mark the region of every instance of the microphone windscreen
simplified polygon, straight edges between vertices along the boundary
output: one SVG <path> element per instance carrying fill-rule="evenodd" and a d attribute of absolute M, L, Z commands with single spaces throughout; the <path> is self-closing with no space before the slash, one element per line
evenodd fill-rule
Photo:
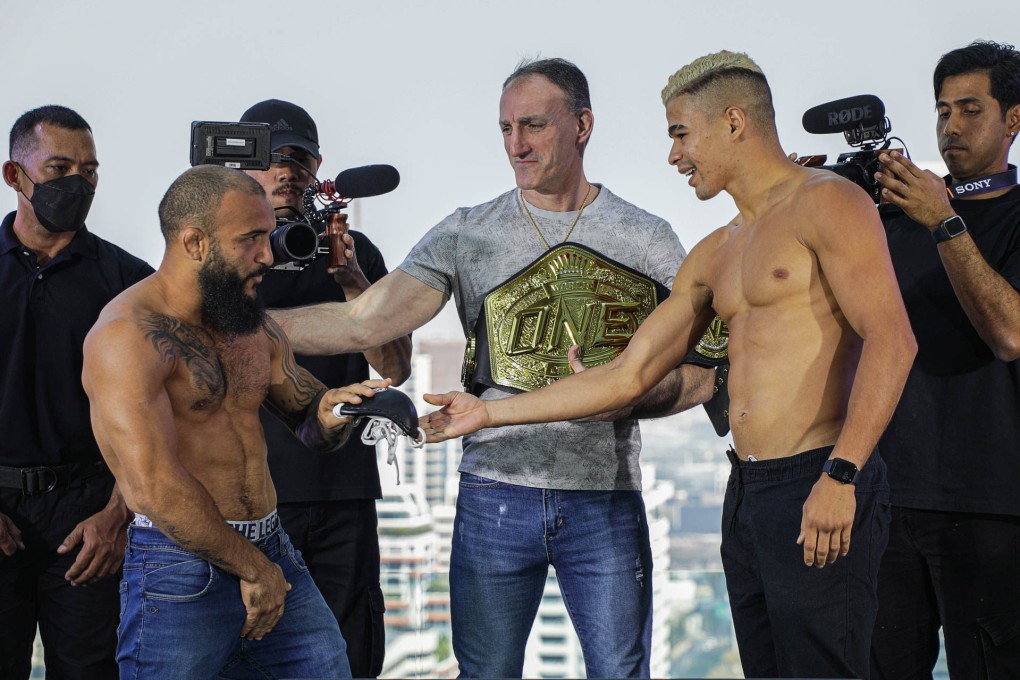
<path fill-rule="evenodd" d="M 814 134 L 824 134 L 844 132 L 861 126 L 868 127 L 881 123 L 885 117 L 885 108 L 883 103 L 877 96 L 865 94 L 842 99 L 813 107 L 803 114 L 802 123 L 806 132 Z"/>
<path fill-rule="evenodd" d="M 341 196 L 348 199 L 368 197 L 384 194 L 394 190 L 399 185 L 400 177 L 398 171 L 393 166 L 382 164 L 352 168 L 343 171 L 335 178 L 336 192 Z"/>

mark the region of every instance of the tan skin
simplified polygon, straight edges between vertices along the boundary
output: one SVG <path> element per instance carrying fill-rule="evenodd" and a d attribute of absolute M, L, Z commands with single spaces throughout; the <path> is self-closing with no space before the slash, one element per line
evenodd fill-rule
<path fill-rule="evenodd" d="M 309 186 L 322 163 L 322 156 L 317 158 L 303 149 L 286 146 L 274 151 L 294 159 L 298 164 L 289 162 L 273 163 L 267 171 L 245 171 L 260 184 L 266 192 L 278 216 L 292 219 L 303 215 L 302 199 L 304 190 Z M 404 334 L 376 348 L 370 348 L 364 351 L 365 360 L 381 375 L 389 377 L 395 386 L 401 384 L 410 376 L 411 337 Z M 347 264 L 328 269 L 342 288 L 347 301 L 353 300 L 368 290 L 371 284 L 360 268 L 355 255 L 355 244 L 352 236 L 344 231 L 342 236 Z M 333 215 L 330 219 L 339 221 L 339 216 Z M 311 175 L 302 166 L 311 171 Z"/>
<path fill-rule="evenodd" d="M 829 173 L 796 166 L 781 150 L 773 126 L 759 130 L 740 106 L 710 116 L 698 98 L 682 94 L 667 103 L 667 120 L 673 144 L 669 159 L 704 201 L 726 190 L 738 204 L 740 216 L 699 243 L 681 266 L 670 297 L 645 321 L 620 357 L 607 365 L 592 368 L 538 391 L 488 403 L 459 392 L 424 397 L 444 409 L 421 418 L 429 441 L 440 441 L 491 426 L 570 419 L 626 406 L 655 384 L 688 352 L 717 312 L 729 325 L 731 424 L 735 444 L 743 459 L 750 453 L 760 460 L 785 457 L 822 446 L 835 445 L 832 454 L 863 467 L 893 411 L 916 349 L 885 245 L 883 229 L 867 196 L 848 182 Z M 789 538 L 803 545 L 805 564 L 823 567 L 849 551 L 855 506 L 854 489 L 822 474 L 804 505 L 800 536 Z"/>
<path fill-rule="evenodd" d="M 41 183 L 78 173 L 96 187 L 98 181 L 98 161 L 93 137 L 88 130 L 71 130 L 40 122 L 34 130 L 35 144 L 25 153 L 15 153 L 17 157 L 5 162 L 2 167 L 3 181 L 17 193 L 17 210 L 13 227 L 19 242 L 34 253 L 38 264 L 43 265 L 54 257 L 74 239 L 74 232 L 52 233 L 38 222 L 30 201 L 35 189 L 34 183 Z M 124 528 L 129 518 L 129 513 L 119 490 L 115 485 L 108 504 L 103 510 L 77 524 L 57 549 L 58 554 L 66 554 L 80 545 L 81 549 L 72 565 L 65 574 L 65 579 L 74 586 L 92 583 L 117 572 L 123 561 L 125 542 Z M 0 553 L 9 557 L 25 547 L 20 530 L 9 517 L 0 513 Z"/>
<path fill-rule="evenodd" d="M 1020 104 L 1004 110 L 991 94 L 988 72 L 980 71 L 945 78 L 936 105 L 938 115 L 936 129 L 940 151 L 954 181 L 961 182 L 1005 171 L 1012 142 L 1020 132 Z M 1000 361 L 1012 361 L 1020 357 L 1020 293 L 989 265 L 968 232 L 937 245 L 940 257 L 962 307 L 979 335 Z M 943 220 L 956 214 L 948 197 L 944 180 L 930 171 L 922 170 L 897 151 L 880 155 L 884 170 L 874 176 L 883 186 L 883 199 L 900 207 L 915 221 L 933 232 Z M 961 200 L 986 200 L 1005 194 L 1008 188 L 960 199 Z"/>
<path fill-rule="evenodd" d="M 564 93 L 543 76 L 526 76 L 512 82 L 501 96 L 499 119 L 506 154 L 525 199 L 534 206 L 553 211 L 573 211 L 579 209 L 589 186 L 583 170 L 583 151 L 592 133 L 594 118 L 589 108 L 576 113 L 570 111 Z M 298 352 L 306 354 L 331 354 L 357 351 L 413 331 L 432 319 L 448 301 L 443 294 L 400 270 L 394 270 L 351 303 L 334 303 L 272 311 L 273 318 L 284 328 Z M 675 371 L 654 391 L 649 390 L 641 404 L 628 406 L 612 416 L 659 416 L 680 411 L 708 400 L 712 394 L 713 371 L 686 364 Z M 573 350 L 570 364 L 577 370 L 583 367 Z M 599 188 L 592 186 L 589 203 Z"/>
<path fill-rule="evenodd" d="M 260 640 L 282 617 L 288 585 L 280 569 L 223 520 L 247 520 L 265 517 L 276 507 L 276 493 L 268 471 L 266 447 L 259 421 L 259 407 L 264 403 L 296 426 L 296 433 L 309 446 L 327 451 L 340 446 L 349 433 L 349 418 L 336 418 L 331 411 L 337 403 L 357 403 L 390 381 L 371 381 L 329 391 L 295 362 L 287 338 L 271 319 L 250 336 L 225 336 L 202 326 L 197 271 L 214 254 L 214 237 L 224 261 L 237 272 L 249 276 L 272 261 L 267 237 L 275 225 L 272 208 L 264 197 L 230 191 L 223 197 L 215 218 L 215 234 L 187 224 L 169 245 L 158 272 L 121 294 L 106 307 L 86 340 L 83 382 L 92 404 L 93 427 L 105 459 L 116 477 L 129 507 L 145 515 L 175 542 L 240 579 L 240 593 L 248 615 L 239 625 L 241 637 Z M 261 277 L 256 276 L 247 282 L 250 296 Z"/>

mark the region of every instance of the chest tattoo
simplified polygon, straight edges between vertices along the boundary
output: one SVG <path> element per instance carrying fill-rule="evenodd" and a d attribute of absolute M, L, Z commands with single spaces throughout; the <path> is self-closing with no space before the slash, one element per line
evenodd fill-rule
<path fill-rule="evenodd" d="M 224 375 L 217 353 L 207 345 L 194 329 L 176 318 L 154 312 L 142 322 L 144 333 L 164 362 L 183 361 L 197 387 L 215 397 L 224 395 L 225 387 Z"/>

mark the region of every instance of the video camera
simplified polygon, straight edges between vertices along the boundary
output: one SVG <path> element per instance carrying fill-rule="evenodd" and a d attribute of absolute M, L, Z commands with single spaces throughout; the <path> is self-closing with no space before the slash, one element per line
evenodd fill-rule
<path fill-rule="evenodd" d="M 299 165 L 314 178 L 302 196 L 303 219 L 276 218 L 277 226 L 269 236 L 274 259 L 273 270 L 299 271 L 310 265 L 318 255 L 330 255 L 330 266 L 346 265 L 342 235 L 347 232 L 346 214 L 341 213 L 353 199 L 374 196 L 390 192 L 398 186 L 400 179 L 398 171 L 390 165 L 370 165 L 344 170 L 333 180 L 320 180 L 307 168 L 288 156 L 270 151 L 270 124 L 194 121 L 192 125 L 191 166 L 214 164 L 241 170 L 267 170 L 272 163 L 289 162 Z M 317 229 L 313 224 L 324 224 L 324 229 Z"/>
<path fill-rule="evenodd" d="M 800 164 L 809 167 L 820 167 L 834 172 L 850 180 L 865 190 L 876 204 L 880 203 L 882 186 L 875 180 L 874 173 L 882 168 L 878 157 L 880 152 L 888 150 L 893 139 L 904 145 L 903 153 L 909 158 L 905 143 L 898 137 L 886 137 L 891 131 L 891 122 L 885 115 L 885 105 L 876 95 L 859 95 L 838 100 L 814 107 L 804 113 L 802 123 L 806 132 L 813 134 L 825 134 L 842 132 L 848 144 L 861 150 L 840 154 L 835 165 L 824 165 L 827 155 L 804 156 L 796 161 Z"/>

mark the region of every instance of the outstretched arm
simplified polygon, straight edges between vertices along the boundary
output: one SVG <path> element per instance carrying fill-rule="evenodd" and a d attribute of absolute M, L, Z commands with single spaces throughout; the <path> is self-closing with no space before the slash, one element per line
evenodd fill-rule
<path fill-rule="evenodd" d="M 366 360 L 379 375 L 392 380 L 394 385 L 401 385 L 410 376 L 410 358 L 412 347 L 410 335 L 404 335 L 378 347 L 363 351 Z M 328 270 L 344 292 L 345 300 L 349 302 L 361 296 L 372 284 L 362 268 L 352 233 L 344 232 L 341 237 L 345 250 L 346 264 Z M 375 271 L 378 279 L 379 269 L 386 271 L 380 254 L 374 249 L 378 269 L 372 269 L 373 249 L 369 249 L 368 257 L 370 271 Z"/>
<path fill-rule="evenodd" d="M 561 379 L 542 389 L 500 400 L 482 401 L 464 393 L 454 392 L 443 395 L 424 395 L 427 402 L 444 408 L 423 418 L 421 423 L 431 443 L 470 433 L 484 427 L 496 427 L 512 424 L 550 422 L 576 419 L 631 406 L 665 377 L 673 369 L 701 337 L 714 315 L 710 305 L 710 292 L 700 281 L 700 262 L 708 257 L 713 247 L 710 237 L 694 248 L 678 272 L 672 293 L 640 326 L 621 355 L 611 362 Z"/>
<path fill-rule="evenodd" d="M 295 308 L 270 310 L 270 314 L 288 336 L 294 351 L 307 355 L 325 355 L 360 352 L 380 346 L 408 334 L 433 318 L 442 308 L 446 301 L 445 295 L 398 269 L 385 276 L 352 301 L 345 303 L 327 303 Z"/>
<path fill-rule="evenodd" d="M 683 364 L 668 373 L 665 377 L 634 404 L 615 411 L 595 415 L 585 419 L 592 421 L 611 421 L 627 418 L 645 419 L 666 417 L 686 410 L 709 401 L 713 395 L 715 370 L 691 364 Z M 577 346 L 573 345 L 570 350 L 568 356 L 570 364 L 576 374 L 587 369 L 579 357 Z"/>

